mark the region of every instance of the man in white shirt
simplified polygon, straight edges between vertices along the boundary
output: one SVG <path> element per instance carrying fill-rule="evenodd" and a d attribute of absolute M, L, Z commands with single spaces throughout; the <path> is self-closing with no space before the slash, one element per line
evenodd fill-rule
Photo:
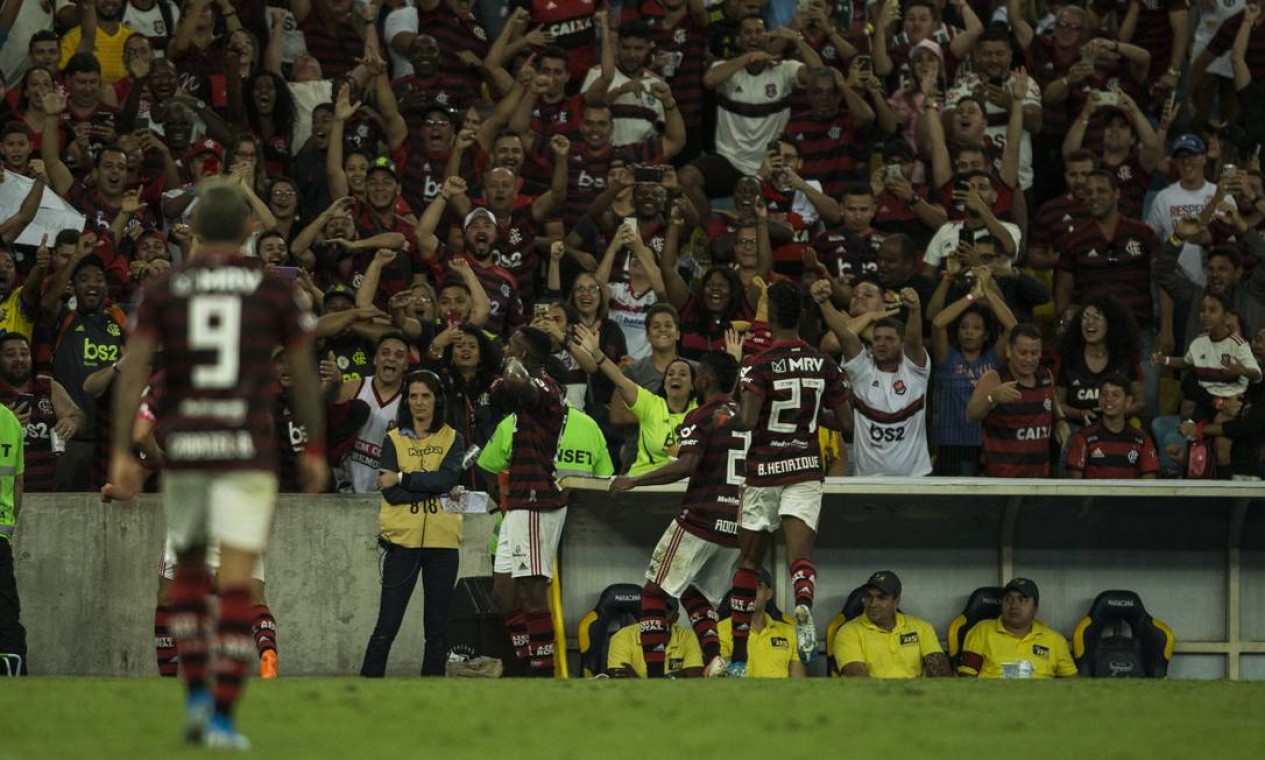
<path fill-rule="evenodd" d="M 1178 170 L 1178 181 L 1165 188 L 1155 196 L 1146 222 L 1152 229 L 1159 240 L 1164 240 L 1174 233 L 1177 220 L 1187 216 L 1200 216 L 1216 191 L 1216 185 L 1205 180 L 1206 145 L 1197 135 L 1187 133 L 1179 136 L 1173 143 L 1170 155 Z M 1190 280 L 1200 286 L 1207 284 L 1204 269 L 1204 246 L 1211 243 L 1211 236 L 1206 227 L 1199 234 L 1186 242 L 1179 256 L 1179 264 Z M 1228 195 L 1221 201 L 1223 205 L 1235 206 L 1233 198 Z"/>
<path fill-rule="evenodd" d="M 999 220 L 992 210 L 998 197 L 990 175 L 985 172 L 971 172 L 959 178 L 965 185 L 956 193 L 964 191 L 965 219 L 958 221 L 950 221 L 941 226 L 928 244 L 923 259 L 923 273 L 934 277 L 943 260 L 958 249 L 961 241 L 972 243 L 978 238 L 991 236 L 1002 242 L 1005 256 L 1013 262 L 1019 249 L 1022 235 L 1020 228 L 1015 224 Z"/>
<path fill-rule="evenodd" d="M 923 344 L 921 305 L 917 291 L 907 287 L 900 291 L 901 304 L 908 314 L 908 325 L 893 317 L 882 317 L 873 323 L 871 350 L 867 351 L 859 336 L 849 327 L 848 319 L 830 303 L 831 286 L 828 280 L 817 280 L 812 287 L 812 295 L 819 305 L 823 317 L 841 345 L 851 386 L 854 428 L 853 460 L 857 476 L 925 476 L 932 472 L 925 426 L 926 396 L 930 378 L 929 355 Z"/>
<path fill-rule="evenodd" d="M 588 70 L 581 89 L 587 103 L 610 105 L 613 122 L 612 144 L 619 146 L 640 142 L 655 136 L 655 125 L 665 119 L 664 105 L 651 93 L 651 84 L 663 81 L 647 67 L 653 45 L 650 27 L 644 20 L 637 19 L 624 22 L 619 26 L 617 40 L 611 38 L 606 12 L 598 11 L 599 22 L 603 25 L 603 39 L 601 65 Z"/>
<path fill-rule="evenodd" d="M 785 28 L 768 33 L 762 18 L 753 14 L 741 20 L 734 45 L 740 52 L 735 58 L 714 63 L 704 76 L 704 85 L 717 92 L 716 154 L 706 155 L 680 171 L 679 180 L 683 190 L 699 210 L 710 209 L 709 199 L 730 195 L 737 180 L 757 173 L 769 145 L 779 137 L 789 120 L 792 90 L 806 86 L 809 71 L 822 65 L 821 58 L 804 40 L 801 34 Z M 803 61 L 775 57 L 766 50 L 770 37 L 784 38 L 794 45 Z"/>
<path fill-rule="evenodd" d="M 986 107 L 983 133 L 993 144 L 1004 147 L 1007 139 L 1007 118 L 1013 98 L 1012 92 L 1015 76 L 1011 70 L 1012 56 L 1010 33 L 1003 27 L 994 26 L 987 29 L 975 44 L 971 71 L 960 73 L 954 85 L 947 94 L 946 103 L 957 104 L 962 97 L 973 95 L 981 96 Z M 1031 188 L 1033 181 L 1031 135 L 1039 132 L 1043 122 L 1041 98 L 1041 91 L 1036 78 L 1028 78 L 1023 101 L 1023 130 L 1020 144 L 1019 163 L 1019 187 L 1025 191 Z M 941 115 L 945 124 L 954 122 L 950 115 L 957 108 L 949 108 Z"/>

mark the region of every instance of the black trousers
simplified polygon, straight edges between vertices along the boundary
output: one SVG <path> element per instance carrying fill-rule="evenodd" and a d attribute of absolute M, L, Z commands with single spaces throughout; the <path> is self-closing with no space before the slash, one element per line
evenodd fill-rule
<path fill-rule="evenodd" d="M 420 573 L 423 585 L 423 613 L 424 647 L 421 671 L 422 676 L 444 676 L 447 652 L 446 639 L 449 614 L 459 568 L 459 549 L 411 549 L 380 542 L 385 552 L 382 564 L 382 587 L 378 620 L 367 647 L 360 675 L 367 677 L 380 677 L 384 675 L 391 647 L 401 625 Z"/>
<path fill-rule="evenodd" d="M 14 570 L 14 554 L 9 540 L 0 537 L 0 658 L 5 661 L 0 663 L 0 674 L 26 675 L 26 633 L 20 621 L 20 604 Z"/>

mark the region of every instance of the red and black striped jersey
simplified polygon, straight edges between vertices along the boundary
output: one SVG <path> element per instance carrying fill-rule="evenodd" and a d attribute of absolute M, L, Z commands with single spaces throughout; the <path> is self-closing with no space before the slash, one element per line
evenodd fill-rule
<path fill-rule="evenodd" d="M 528 305 L 535 304 L 538 280 L 545 268 L 543 260 L 537 249 L 536 238 L 542 232 L 533 215 L 532 205 L 536 198 L 519 195 L 507 218 L 497 217 L 499 247 L 494 257 L 497 264 L 515 278 L 519 297 L 522 303 Z"/>
<path fill-rule="evenodd" d="M 982 424 L 985 474 L 990 477 L 1031 478 L 1048 477 L 1050 461 L 1050 444 L 1053 422 L 1054 388 L 1053 376 L 1049 369 L 1042 367 L 1037 370 L 1035 385 L 1030 387 L 1019 384 L 1020 398 L 1014 402 L 997 404 L 985 417 Z M 998 369 L 1001 382 L 1007 382 L 1014 379 L 1008 367 Z"/>
<path fill-rule="evenodd" d="M 774 342 L 767 350 L 745 359 L 740 373 L 739 386 L 743 393 L 758 395 L 762 400 L 758 422 L 752 433 L 746 464 L 746 486 L 780 486 L 823 479 L 823 471 L 817 426 L 821 407 L 833 409 L 843 403 L 845 395 L 841 371 L 833 358 L 798 339 L 793 342 Z"/>
<path fill-rule="evenodd" d="M 467 253 L 458 254 L 445 244 L 441 244 L 438 253 L 438 261 L 446 268 L 448 262 L 453 256 L 461 255 L 468 261 L 472 272 L 476 275 L 490 302 L 490 313 L 484 327 L 487 331 L 506 337 L 510 329 L 524 325 L 524 305 L 517 288 L 517 281 L 514 275 L 498 265 L 481 262 Z M 498 261 L 499 254 L 493 252 L 491 261 Z"/>
<path fill-rule="evenodd" d="M 688 414 L 678 429 L 678 457 L 690 453 L 698 455 L 701 459 L 689 482 L 677 521 L 685 530 L 705 540 L 727 547 L 737 547 L 737 521 L 741 486 L 745 470 L 745 456 L 750 434 L 715 425 L 713 416 L 718 409 L 731 416 L 737 415 L 737 406 L 728 396 L 705 403 Z"/>
<path fill-rule="evenodd" d="M 654 44 L 655 71 L 670 85 L 686 129 L 702 127 L 705 91 L 703 83 L 704 66 L 707 52 L 707 31 L 696 24 L 691 13 L 687 11 L 673 28 L 666 26 L 665 11 L 656 0 L 648 0 L 635 12 L 650 25 Z"/>
<path fill-rule="evenodd" d="M 25 479 L 23 488 L 25 492 L 51 492 L 55 490 L 56 457 L 51 448 L 50 434 L 57 420 L 52 401 L 52 379 L 44 375 L 35 375 L 19 390 L 6 385 L 0 386 L 0 405 L 12 408 L 19 404 L 21 397 L 28 397 L 30 415 L 25 425 L 24 448 Z"/>
<path fill-rule="evenodd" d="M 567 229 L 573 229 L 589 209 L 596 198 L 605 189 L 612 161 L 622 161 L 625 165 L 640 164 L 654 165 L 666 163 L 661 138 L 656 137 L 646 141 L 622 146 L 612 146 L 601 152 L 594 151 L 582 142 L 574 142 L 568 156 L 568 184 L 567 195 L 560 213 L 562 220 Z M 538 134 L 537 142 L 532 151 L 537 157 L 549 156 L 548 138 Z"/>
<path fill-rule="evenodd" d="M 167 464 L 172 470 L 274 470 L 276 463 L 276 440 L 272 418 L 275 366 L 271 351 L 278 346 L 293 348 L 310 340 L 315 321 L 302 294 L 293 281 L 267 276 L 259 259 L 209 253 L 177 266 L 145 286 L 132 326 L 133 334 L 162 346 L 165 375 L 164 393 L 159 401 L 157 436 L 164 441 Z"/>
<path fill-rule="evenodd" d="M 1073 301 L 1092 293 L 1103 293 L 1116 297 L 1129 308 L 1140 326 L 1150 325 L 1152 321 L 1151 266 L 1158 244 L 1154 231 L 1142 222 L 1122 216 L 1118 218 L 1113 237 L 1108 240 L 1099 224 L 1090 220 L 1078 225 L 1064 237 L 1059 259 L 1060 272 L 1072 273 L 1075 281 Z"/>
<path fill-rule="evenodd" d="M 567 495 L 556 486 L 554 465 L 566 414 L 563 390 L 550 376 L 533 377 L 521 390 L 514 391 L 502 377 L 493 382 L 490 392 L 495 405 L 517 415 L 513 431 L 507 493 L 504 502 L 508 510 L 550 511 L 566 507 Z"/>
<path fill-rule="evenodd" d="M 532 24 L 539 25 L 539 31 L 553 35 L 554 44 L 568 52 L 568 68 L 572 80 L 579 84 L 589 69 L 597 63 L 597 43 L 594 22 L 594 15 L 597 9 L 594 0 L 513 0 L 510 8 L 523 7 L 530 11 Z"/>
<path fill-rule="evenodd" d="M 314 9 L 298 24 L 305 40 L 308 54 L 320 62 L 322 75 L 327 79 L 335 79 L 349 73 L 357 64 L 357 59 L 364 47 L 362 38 L 357 35 L 350 14 L 341 18 L 332 17 L 327 25 L 320 17 Z"/>
<path fill-rule="evenodd" d="M 1144 198 L 1151 185 L 1152 173 L 1143 167 L 1135 150 L 1126 160 L 1117 166 L 1113 167 L 1103 163 L 1103 168 L 1114 173 L 1119 184 L 1119 194 L 1117 208 L 1121 216 L 1133 219 L 1143 219 Z"/>
<path fill-rule="evenodd" d="M 1029 229 L 1028 247 L 1048 248 L 1057 253 L 1062 250 L 1063 239 L 1079 224 L 1088 219 L 1088 213 L 1083 204 L 1069 193 L 1064 193 L 1048 201 L 1041 206 Z"/>
<path fill-rule="evenodd" d="M 417 6 L 419 32 L 433 36 L 440 50 L 439 69 L 441 75 L 465 82 L 465 97 L 473 98 L 483 84 L 473 69 L 460 59 L 459 52 L 470 51 L 481 59 L 487 56 L 489 45 L 488 33 L 474 15 L 468 12 L 455 11 L 453 6 L 447 3 L 440 3 L 431 11 Z"/>
<path fill-rule="evenodd" d="M 1072 437 L 1068 447 L 1067 470 L 1081 472 L 1085 479 L 1135 479 L 1145 474 L 1156 474 L 1160 470 L 1157 451 L 1150 436 L 1132 425 L 1126 424 L 1121 432 L 1115 433 L 1109 430 L 1101 423 L 1096 423 L 1075 433 Z"/>
<path fill-rule="evenodd" d="M 1132 43 L 1151 53 L 1149 77 L 1157 77 L 1170 67 L 1173 36 L 1174 32 L 1169 13 L 1186 10 L 1190 5 L 1189 0 L 1147 0 L 1140 3 Z M 1088 7 L 1096 14 L 1105 17 L 1115 10 L 1118 26 L 1122 23 L 1133 0 L 1092 0 Z"/>
<path fill-rule="evenodd" d="M 854 278 L 864 275 L 877 276 L 877 253 L 885 238 L 883 234 L 871 229 L 859 234 L 850 231 L 842 224 L 828 226 L 823 220 L 817 223 L 810 244 L 816 253 L 819 263 L 825 267 L 832 278 Z"/>
<path fill-rule="evenodd" d="M 850 113 L 841 110 L 833 119 L 821 119 L 810 113 L 794 114 L 782 132 L 792 138 L 797 146 L 802 165 L 799 173 L 805 179 L 818 181 L 826 195 L 833 199 L 839 199 L 847 185 L 864 179 L 868 143 L 856 133 Z"/>

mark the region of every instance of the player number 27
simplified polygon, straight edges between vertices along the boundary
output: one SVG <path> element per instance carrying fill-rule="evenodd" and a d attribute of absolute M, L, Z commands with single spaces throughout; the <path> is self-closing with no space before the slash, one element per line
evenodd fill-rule
<path fill-rule="evenodd" d="M 816 433 L 819 409 L 825 387 L 825 380 L 820 378 L 775 379 L 772 384 L 775 391 L 790 390 L 790 398 L 782 400 L 774 400 L 770 408 L 768 430 L 775 433 L 793 434 L 799 430 L 796 424 L 782 421 L 782 414 L 789 411 L 802 414 L 803 391 L 806 389 L 811 392 L 811 414 L 808 421 L 808 433 Z"/>
<path fill-rule="evenodd" d="M 214 351 L 214 360 L 202 363 L 193 368 L 191 379 L 193 386 L 200 389 L 219 389 L 235 387 L 238 383 L 240 363 L 241 313 L 241 299 L 235 296 L 223 295 L 198 295 L 189 300 L 189 347 L 195 351 Z"/>

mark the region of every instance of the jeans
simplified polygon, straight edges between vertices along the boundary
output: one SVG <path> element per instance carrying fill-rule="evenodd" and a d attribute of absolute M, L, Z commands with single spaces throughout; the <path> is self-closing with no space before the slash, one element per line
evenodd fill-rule
<path fill-rule="evenodd" d="M 20 604 L 14 571 L 14 555 L 10 540 L 0 537 L 0 674 L 26 675 L 26 633 L 20 621 Z"/>
<path fill-rule="evenodd" d="M 1141 326 L 1140 330 L 1141 348 L 1140 360 L 1143 377 L 1145 401 L 1144 414 L 1147 419 L 1155 419 L 1159 414 L 1160 379 L 1162 368 L 1153 364 L 1149 359 L 1156 349 L 1156 333 L 1154 329 L 1148 326 Z"/>
<path fill-rule="evenodd" d="M 442 676 L 445 672 L 448 617 L 459 568 L 459 548 L 406 548 L 380 541 L 385 551 L 382 563 L 382 588 L 377 622 L 367 647 L 360 675 L 367 677 L 383 677 L 391 647 L 401 625 L 420 573 L 423 584 L 423 616 L 424 646 L 421 676 Z"/>
<path fill-rule="evenodd" d="M 1178 443 L 1184 450 L 1187 443 L 1186 438 L 1179 433 L 1178 428 L 1182 418 L 1177 415 L 1155 417 L 1151 424 L 1151 431 L 1157 451 L 1162 472 L 1166 470 L 1184 473 L 1184 464 L 1171 458 L 1167 452 L 1167 446 Z"/>

